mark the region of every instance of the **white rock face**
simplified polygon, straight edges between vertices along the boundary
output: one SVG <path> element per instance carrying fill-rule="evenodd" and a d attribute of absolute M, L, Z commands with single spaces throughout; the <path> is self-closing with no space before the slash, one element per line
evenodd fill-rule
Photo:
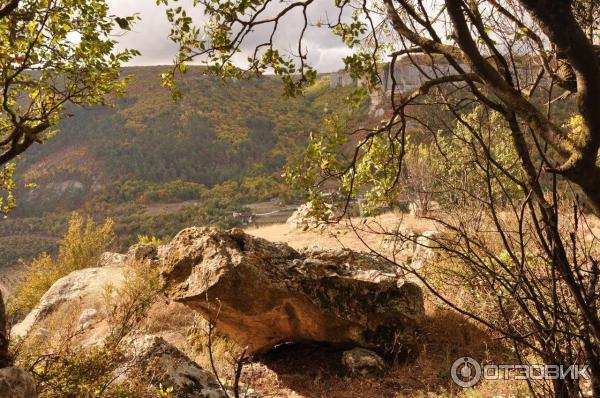
<path fill-rule="evenodd" d="M 435 240 L 440 234 L 436 231 L 425 231 L 417 238 L 415 247 L 412 258 L 411 265 L 412 269 L 418 270 L 422 268 L 428 264 L 435 259 L 436 255 L 435 249 L 437 245 Z"/>
<path fill-rule="evenodd" d="M 291 225 L 297 229 L 303 230 L 304 229 L 315 228 L 323 225 L 312 215 L 313 209 L 311 201 L 300 206 L 288 219 L 286 223 Z M 327 205 L 326 216 L 333 219 L 334 215 L 333 207 L 331 205 Z"/>
<path fill-rule="evenodd" d="M 14 367 L 9 367 L 7 368 L 0 369 L 0 397 L 5 398 L 33 398 L 37 397 L 36 387 L 34 379 L 29 373 L 22 369 Z"/>
<path fill-rule="evenodd" d="M 105 292 L 108 286 L 118 287 L 124 282 L 124 268 L 121 266 L 106 266 L 98 268 L 89 268 L 76 271 L 58 280 L 44 295 L 38 304 L 26 317 L 23 321 L 12 328 L 12 336 L 17 337 L 24 337 L 31 331 L 34 326 L 39 324 L 62 305 L 66 303 L 79 303 L 92 306 Z"/>
<path fill-rule="evenodd" d="M 75 180 L 67 180 L 60 182 L 54 182 L 46 184 L 46 189 L 56 194 L 63 194 L 67 192 L 71 192 L 84 191 L 85 187 L 83 183 L 79 181 Z"/>

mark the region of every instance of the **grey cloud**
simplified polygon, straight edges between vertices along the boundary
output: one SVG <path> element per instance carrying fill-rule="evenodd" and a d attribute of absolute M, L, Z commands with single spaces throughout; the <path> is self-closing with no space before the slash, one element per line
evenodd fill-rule
<path fill-rule="evenodd" d="M 120 48 L 136 48 L 143 54 L 134 60 L 130 65 L 161 65 L 170 64 L 177 50 L 177 46 L 168 40 L 169 25 L 166 19 L 164 7 L 158 7 L 153 0 L 109 0 L 112 14 L 122 16 L 139 13 L 141 18 L 134 27 L 133 31 L 118 38 Z M 341 58 L 350 52 L 338 37 L 325 28 L 310 26 L 305 35 L 304 47 L 308 48 L 309 62 L 321 72 L 328 72 L 340 69 L 343 65 Z M 301 28 L 302 17 L 299 12 L 287 17 L 279 27 L 276 45 L 282 49 L 297 53 L 297 37 Z M 310 22 L 314 24 L 327 18 L 332 19 L 336 17 L 336 11 L 332 0 L 318 0 L 310 10 L 309 17 Z M 243 51 L 249 51 L 255 45 L 264 39 L 264 29 L 259 29 L 256 33 L 250 36 Z M 201 22 L 198 9 L 194 10 L 190 1 L 179 2 L 190 11 L 190 15 L 196 17 L 196 22 Z M 245 59 L 248 55 L 242 54 L 238 59 Z"/>

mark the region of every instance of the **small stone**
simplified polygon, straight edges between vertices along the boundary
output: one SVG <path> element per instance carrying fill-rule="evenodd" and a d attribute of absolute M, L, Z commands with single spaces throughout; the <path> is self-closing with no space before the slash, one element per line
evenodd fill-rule
<path fill-rule="evenodd" d="M 375 353 L 369 350 L 361 348 L 356 348 L 346 351 L 342 354 L 342 363 L 348 373 L 353 376 L 374 377 L 383 375 L 387 369 L 387 367 L 383 359 Z"/>
<path fill-rule="evenodd" d="M 131 246 L 128 251 L 127 256 L 130 261 L 140 261 L 144 260 L 153 259 L 157 254 L 157 247 L 153 245 L 149 244 L 136 244 Z"/>
<path fill-rule="evenodd" d="M 122 254 L 110 252 L 105 252 L 101 254 L 96 267 L 109 267 L 120 266 L 126 260 L 126 256 Z"/>
<path fill-rule="evenodd" d="M 317 228 L 318 227 L 323 227 L 326 225 L 315 217 L 312 202 L 307 202 L 299 207 L 288 219 L 286 223 L 300 230 Z M 325 209 L 324 219 L 332 219 L 335 215 L 332 205 L 327 204 Z"/>

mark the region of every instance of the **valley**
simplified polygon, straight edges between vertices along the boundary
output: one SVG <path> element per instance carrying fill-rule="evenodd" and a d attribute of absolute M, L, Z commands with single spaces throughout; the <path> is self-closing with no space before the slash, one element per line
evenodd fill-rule
<path fill-rule="evenodd" d="M 272 76 L 250 81 L 226 81 L 204 74 L 200 67 L 191 67 L 181 83 L 181 90 L 187 94 L 177 101 L 172 100 L 167 89 L 161 87 L 160 76 L 167 66 L 123 68 L 123 77 L 129 80 L 125 96 L 111 100 L 113 107 L 70 108 L 58 128 L 58 134 L 42 145 L 34 146 L 17 164 L 16 208 L 0 221 L 0 266 L 4 272 L 15 269 L 19 260 L 28 261 L 43 251 L 55 253 L 57 240 L 64 232 L 71 212 L 76 211 L 100 221 L 111 217 L 115 222 L 116 239 L 113 248 L 122 250 L 143 235 L 167 239 L 186 226 L 211 224 L 227 227 L 245 224 L 236 214 L 263 214 L 253 220 L 260 224 L 285 221 L 303 199 L 302 193 L 292 191 L 280 177 L 286 163 L 301 156 L 310 133 L 319 129 L 325 115 L 344 109 L 344 99 L 353 87 L 331 88 L 326 75 L 301 98 L 282 101 L 283 85 Z"/>

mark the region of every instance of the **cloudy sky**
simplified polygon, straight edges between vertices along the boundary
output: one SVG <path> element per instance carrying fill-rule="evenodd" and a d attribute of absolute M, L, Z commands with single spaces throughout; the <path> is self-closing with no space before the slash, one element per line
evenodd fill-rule
<path fill-rule="evenodd" d="M 142 20 L 137 22 L 132 31 L 119 38 L 120 46 L 124 48 L 136 48 L 142 52 L 142 56 L 135 59 L 131 65 L 162 65 L 171 64 L 177 49 L 175 45 L 168 40 L 169 25 L 164 12 L 166 8 L 156 6 L 155 0 L 109 0 L 112 15 L 124 16 L 138 13 Z M 343 66 L 341 58 L 349 53 L 339 38 L 333 35 L 328 29 L 313 27 L 306 34 L 305 44 L 309 51 L 309 62 L 321 72 L 328 72 L 338 70 Z M 296 48 L 293 41 L 299 31 L 299 13 L 287 18 L 278 32 L 279 40 L 277 44 L 283 50 L 291 50 Z M 311 22 L 316 23 L 324 18 L 335 16 L 335 10 L 330 9 L 332 1 L 324 0 L 317 0 L 309 15 Z M 183 0 L 183 3 L 197 22 L 201 24 L 202 18 L 200 10 L 191 8 L 190 1 Z M 250 48 L 252 44 L 259 40 L 257 33 L 256 37 L 251 37 L 246 48 Z"/>

